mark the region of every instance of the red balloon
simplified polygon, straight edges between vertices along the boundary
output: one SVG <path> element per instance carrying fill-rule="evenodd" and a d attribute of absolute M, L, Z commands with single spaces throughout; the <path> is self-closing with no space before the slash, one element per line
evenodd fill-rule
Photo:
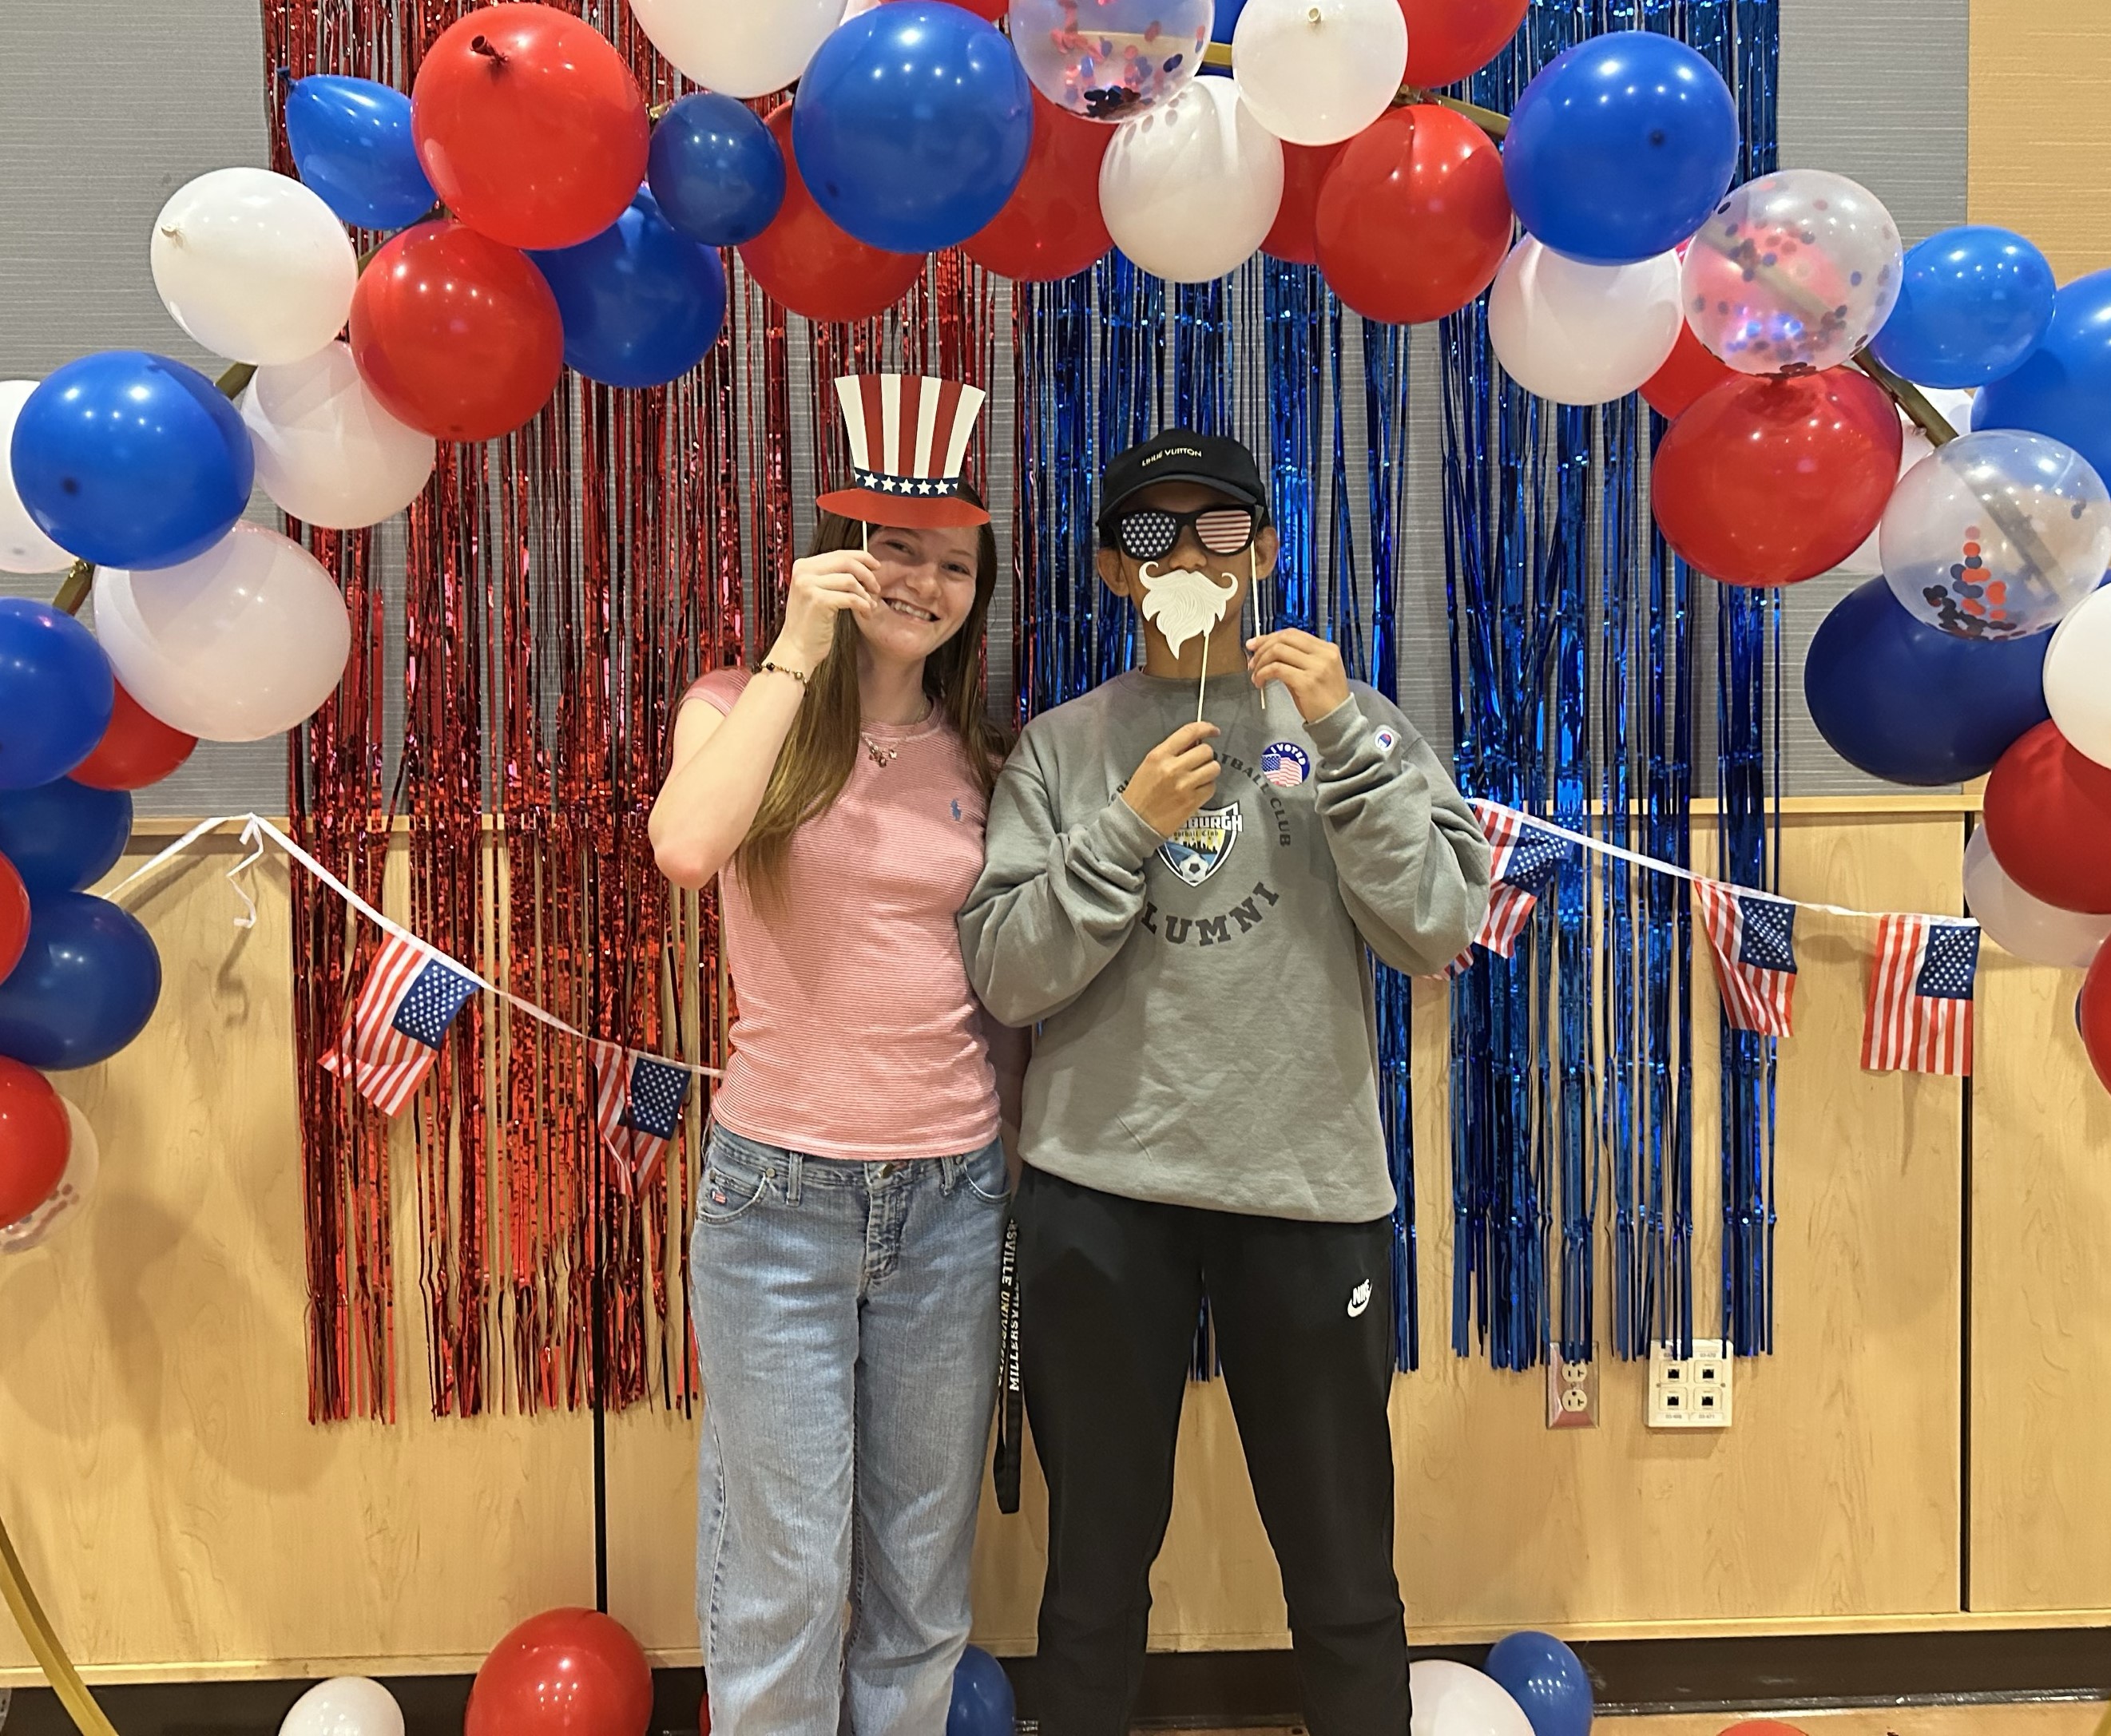
<path fill-rule="evenodd" d="M 1673 351 L 1660 369 L 1639 389 L 1645 400 L 1663 416 L 1675 419 L 1710 388 L 1741 376 L 1704 346 L 1689 326 L 1682 322 Z"/>
<path fill-rule="evenodd" d="M 1888 395 L 1860 372 L 1839 368 L 1789 378 L 1739 375 L 1705 392 L 1672 425 L 1655 453 L 1650 487 L 1656 522 L 1672 546 L 1697 569 L 1725 582 L 1764 587 L 1795 582 L 1827 571 L 1850 555 L 1876 527 L 1897 480 L 1902 446 L 1900 421 Z"/>
<path fill-rule="evenodd" d="M 813 320 L 856 321 L 877 315 L 901 299 L 923 274 L 926 256 L 894 253 L 869 246 L 848 235 L 822 211 L 804 185 L 792 150 L 790 135 L 792 107 L 788 103 L 774 112 L 766 123 L 780 147 L 786 168 L 786 192 L 778 215 L 764 232 L 738 251 L 760 288 L 786 307 Z"/>
<path fill-rule="evenodd" d="M 1001 24 L 1006 18 L 1009 10 L 1010 0 L 951 0 L 951 3 L 956 5 L 993 24 Z M 894 3 L 894 0 L 885 0 L 885 3 Z"/>
<path fill-rule="evenodd" d="M 16 1222 L 40 1206 L 61 1181 L 70 1148 L 71 1130 L 65 1106 L 45 1076 L 16 1060 L 0 1056 L 0 1227 Z"/>
<path fill-rule="evenodd" d="M 477 1673 L 466 1710 L 464 1736 L 643 1736 L 651 1720 L 653 1701 L 651 1671 L 642 1651 L 628 1630 L 608 1616 L 581 1608 L 560 1608 L 532 1617 L 513 1629 L 495 1647 Z"/>
<path fill-rule="evenodd" d="M 2003 869 L 2024 891 L 2048 904 L 2079 913 L 2111 913 L 2111 770 L 2082 755 L 2049 720 L 2023 735 L 2005 752 L 1989 777 L 1984 794 L 1984 818 L 1989 843 Z"/>
<path fill-rule="evenodd" d="M 438 438 L 474 442 L 502 436 L 531 419 L 549 398 L 562 373 L 563 338 L 558 307 L 545 279 L 526 256 L 456 222 L 443 220 L 415 225 L 384 244 L 359 280 L 350 312 L 350 345 L 363 380 L 397 418 Z"/>
<path fill-rule="evenodd" d="M 2101 947 L 2085 980 L 2077 1009 L 2077 1017 L 2085 1046 L 2100 1078 L 2107 1090 L 2111 1090 L 2111 943 Z"/>
<path fill-rule="evenodd" d="M 1512 218 L 1498 152 L 1487 134 L 1469 120 L 1445 107 L 1424 103 L 1391 110 L 1345 145 L 1320 189 L 1315 224 L 1318 261 L 1342 301 L 1366 317 L 1393 323 L 1427 322 L 1458 310 L 1491 283 L 1509 247 Z"/>
<path fill-rule="evenodd" d="M 645 176 L 651 129 L 643 98 L 626 64 L 606 38 L 582 20 L 540 4 L 498 4 L 472 11 L 440 35 L 421 62 L 412 88 L 412 136 L 420 164 L 442 202 L 454 215 L 495 240 L 520 248 L 558 248 L 584 242 L 609 227 L 628 209 Z"/>
<path fill-rule="evenodd" d="M 1314 264 L 1319 261 L 1315 227 L 1320 190 L 1327 176 L 1346 146 L 1346 142 L 1328 146 L 1307 147 L 1286 143 L 1283 147 L 1285 179 L 1283 195 L 1274 225 L 1262 244 L 1262 251 L 1273 257 L 1292 263 Z"/>
<path fill-rule="evenodd" d="M 1451 84 L 1480 69 L 1502 51 L 1515 34 L 1525 15 L 1529 0 L 1399 0 L 1408 24 L 1409 50 L 1405 80 L 1426 88 Z"/>
<path fill-rule="evenodd" d="M 1115 129 L 1065 111 L 1036 92 L 1033 99 L 1033 137 L 1027 165 L 1017 188 L 995 219 L 963 246 L 965 253 L 986 270 L 1016 281 L 1043 282 L 1068 278 L 1094 264 L 1113 244 L 1099 207 L 1097 178 Z"/>
<path fill-rule="evenodd" d="M 0 855 L 0 981 L 4 981 L 20 961 L 25 947 L 30 918 L 30 902 L 25 886 L 12 863 L 4 855 Z"/>
<path fill-rule="evenodd" d="M 109 791 L 134 791 L 165 778 L 185 762 L 196 746 L 197 737 L 172 728 L 143 709 L 119 683 L 111 723 L 92 753 L 68 775 L 79 783 Z"/>

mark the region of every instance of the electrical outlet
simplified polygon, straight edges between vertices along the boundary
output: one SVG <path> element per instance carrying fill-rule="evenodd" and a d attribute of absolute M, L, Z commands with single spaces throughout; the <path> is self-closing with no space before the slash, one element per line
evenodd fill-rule
<path fill-rule="evenodd" d="M 1598 1421 L 1598 1377 L 1596 1362 L 1550 1359 L 1547 1364 L 1547 1426 L 1550 1429 L 1596 1428 Z"/>
<path fill-rule="evenodd" d="M 1672 1353 L 1673 1347 L 1660 1343 L 1651 1347 L 1646 1424 L 1653 1430 L 1719 1430 L 1732 1426 L 1733 1358 L 1723 1340 L 1695 1340 L 1690 1358 L 1680 1359 Z"/>

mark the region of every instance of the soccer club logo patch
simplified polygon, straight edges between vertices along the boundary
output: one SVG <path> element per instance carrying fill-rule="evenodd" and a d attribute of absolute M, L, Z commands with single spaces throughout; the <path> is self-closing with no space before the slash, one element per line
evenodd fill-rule
<path fill-rule="evenodd" d="M 1169 868 L 1187 884 L 1197 886 L 1210 877 L 1230 855 L 1242 831 L 1242 811 L 1236 805 L 1197 813 L 1160 847 L 1159 854 Z"/>
<path fill-rule="evenodd" d="M 1260 765 L 1263 777 L 1269 784 L 1282 788 L 1295 787 L 1305 782 L 1310 773 L 1310 757 L 1295 742 L 1278 741 L 1267 745 L 1261 752 Z"/>

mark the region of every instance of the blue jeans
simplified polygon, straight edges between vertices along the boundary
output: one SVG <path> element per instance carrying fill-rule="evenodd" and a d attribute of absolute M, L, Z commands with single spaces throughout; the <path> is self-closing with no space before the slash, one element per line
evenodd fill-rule
<path fill-rule="evenodd" d="M 722 1736 L 941 1736 L 947 1720 L 952 1675 L 970 1628 L 970 1557 L 997 1376 L 999 1264 L 1010 1190 L 1001 1145 L 965 1156 L 875 1164 L 806 1157 L 713 1128 L 691 1249 L 693 1321 L 706 1398 L 699 1477 L 698 1601 L 713 1729 Z"/>

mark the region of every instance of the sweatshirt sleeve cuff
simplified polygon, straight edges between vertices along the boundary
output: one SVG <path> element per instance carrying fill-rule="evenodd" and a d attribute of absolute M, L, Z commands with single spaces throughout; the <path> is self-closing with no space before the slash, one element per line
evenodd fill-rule
<path fill-rule="evenodd" d="M 1083 827 L 1083 841 L 1107 863 L 1132 870 L 1140 870 L 1164 841 L 1131 806 L 1119 793 Z"/>
<path fill-rule="evenodd" d="M 1326 715 L 1305 725 L 1306 731 L 1324 764 L 1337 765 L 1348 759 L 1364 736 L 1366 718 L 1354 693 Z"/>

